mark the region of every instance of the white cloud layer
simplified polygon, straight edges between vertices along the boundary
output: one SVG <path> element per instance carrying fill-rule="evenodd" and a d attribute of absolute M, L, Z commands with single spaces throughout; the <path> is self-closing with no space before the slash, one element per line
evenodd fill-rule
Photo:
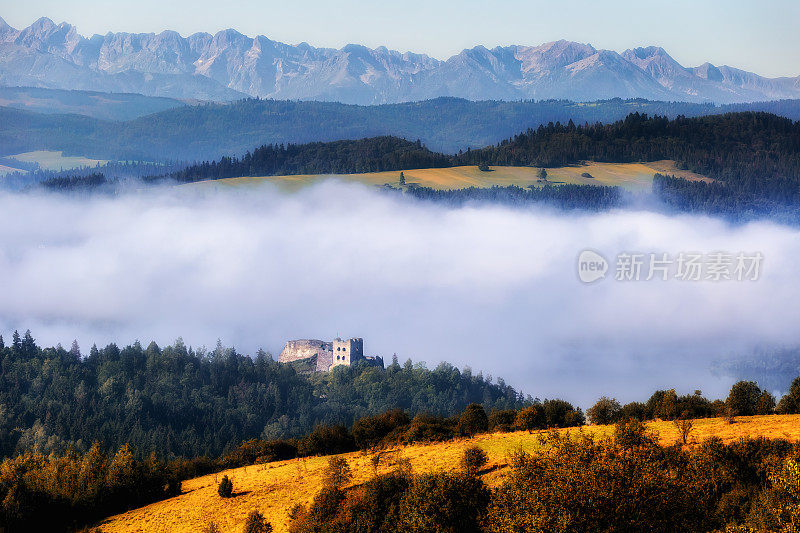
<path fill-rule="evenodd" d="M 430 367 L 443 360 L 492 374 L 538 397 L 562 397 L 586 406 L 603 393 L 625 400 L 644 399 L 656 388 L 677 387 L 681 393 L 700 388 L 710 396 L 724 394 L 731 381 L 710 375 L 709 361 L 757 346 L 800 344 L 800 269 L 800 230 L 766 223 L 734 227 L 714 219 L 628 211 L 578 215 L 490 206 L 455 209 L 406 201 L 357 186 L 327 182 L 290 196 L 268 188 L 233 190 L 165 190 L 94 199 L 31 195 L 0 195 L 0 330 L 7 339 L 13 329 L 31 329 L 39 343 L 68 345 L 76 337 L 85 351 L 92 342 L 127 344 L 135 339 L 168 343 L 181 335 L 189 344 L 213 346 L 217 338 L 250 353 L 260 346 L 277 354 L 286 338 L 362 336 L 368 353 L 427 361 Z M 612 259 L 618 252 L 759 251 L 764 254 L 763 275 L 756 282 L 619 282 L 609 279 L 585 286 L 576 277 L 576 257 L 588 247 Z"/>

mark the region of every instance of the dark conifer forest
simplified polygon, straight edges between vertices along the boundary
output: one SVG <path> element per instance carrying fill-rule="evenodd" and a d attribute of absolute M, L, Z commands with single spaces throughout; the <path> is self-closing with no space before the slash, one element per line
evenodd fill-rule
<path fill-rule="evenodd" d="M 470 402 L 481 402 L 489 407 L 516 408 L 525 405 L 526 399 L 507 385 L 444 364 L 432 370 L 410 363 L 389 365 L 385 370 L 373 367 L 340 368 L 330 374 L 310 375 L 298 374 L 293 367 L 277 363 L 263 351 L 251 357 L 220 345 L 212 351 L 190 349 L 181 341 L 162 348 L 153 343 L 146 346 L 136 343 L 123 347 L 112 344 L 83 353 L 75 344 L 71 349 L 38 347 L 30 334 L 16 335 L 0 351 L 0 452 L 5 457 L 32 450 L 46 453 L 88 449 L 95 440 L 111 450 L 128 443 L 144 458 L 152 452 L 161 457 L 219 456 L 247 439 L 299 436 L 320 424 L 352 424 L 356 418 L 399 407 L 413 414 L 422 412 L 445 416 L 458 412 Z"/>
<path fill-rule="evenodd" d="M 376 137 L 361 140 L 295 145 L 266 145 L 247 153 L 241 158 L 224 157 L 215 162 L 206 162 L 191 166 L 181 171 L 173 173 L 169 177 L 180 182 L 188 182 L 232 177 L 309 174 L 361 173 L 422 168 L 434 168 L 450 166 L 450 157 L 433 152 L 424 147 L 420 141 L 412 142 L 394 137 Z"/>
<path fill-rule="evenodd" d="M 225 157 L 215 162 L 204 162 L 157 178 L 169 178 L 182 182 L 243 176 L 297 174 L 354 173 L 463 165 L 556 167 L 590 161 L 622 163 L 672 159 L 682 168 L 713 178 L 715 183 L 701 183 L 659 176 L 654 181 L 653 192 L 667 207 L 685 211 L 704 212 L 739 218 L 789 213 L 789 220 L 795 220 L 800 198 L 800 123 L 763 112 L 743 112 L 693 118 L 680 116 L 674 119 L 635 113 L 616 123 L 584 125 L 553 123 L 526 131 L 497 145 L 449 156 L 428 150 L 420 141 L 412 142 L 392 137 L 298 145 L 265 145 L 239 158 Z M 449 191 L 436 191 L 418 187 L 408 187 L 411 196 L 456 205 L 469 201 L 497 201 L 516 204 L 545 201 L 564 208 L 607 208 L 622 205 L 620 191 L 596 186 L 559 186 L 526 191 L 514 187 Z"/>
<path fill-rule="evenodd" d="M 523 188 L 516 186 L 481 188 L 472 187 L 452 190 L 441 190 L 423 187 L 410 187 L 406 194 L 416 199 L 454 207 L 458 207 L 468 204 L 488 203 L 522 207 L 533 204 L 538 204 L 565 210 L 601 210 L 624 206 L 625 200 L 624 194 L 619 187 L 565 184 Z"/>

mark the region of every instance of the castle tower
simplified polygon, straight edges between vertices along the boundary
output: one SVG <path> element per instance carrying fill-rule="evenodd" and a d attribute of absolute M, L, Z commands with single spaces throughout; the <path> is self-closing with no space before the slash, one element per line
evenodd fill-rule
<path fill-rule="evenodd" d="M 363 350 L 363 339 L 359 338 L 353 338 L 346 340 L 335 338 L 332 343 L 332 352 L 333 358 L 331 368 L 341 365 L 345 365 L 349 366 L 358 361 L 364 359 Z"/>

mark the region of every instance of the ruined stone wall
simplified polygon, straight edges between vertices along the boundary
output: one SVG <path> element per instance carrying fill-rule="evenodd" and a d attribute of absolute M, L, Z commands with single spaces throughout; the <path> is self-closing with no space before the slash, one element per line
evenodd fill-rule
<path fill-rule="evenodd" d="M 279 356 L 279 362 L 290 362 L 309 358 L 319 354 L 321 352 L 326 351 L 326 346 L 331 344 L 320 340 L 310 339 L 299 340 L 287 341 L 282 351 Z"/>
<path fill-rule="evenodd" d="M 383 358 L 379 356 L 367 356 L 366 355 L 365 360 L 370 366 L 374 366 L 382 368 L 385 368 Z"/>
<path fill-rule="evenodd" d="M 320 351 L 316 361 L 316 372 L 324 372 L 329 371 L 331 367 L 333 362 L 333 352 L 329 350 Z"/>

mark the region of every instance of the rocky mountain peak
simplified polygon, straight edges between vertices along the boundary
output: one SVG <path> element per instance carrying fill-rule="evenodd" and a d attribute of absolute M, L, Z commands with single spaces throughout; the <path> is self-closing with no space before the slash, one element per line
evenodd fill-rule
<path fill-rule="evenodd" d="M 317 99 L 359 104 L 390 103 L 450 96 L 484 100 L 561 98 L 582 101 L 616 97 L 718 102 L 724 103 L 785 98 L 800 98 L 800 78 L 769 79 L 736 69 L 705 64 L 692 69 L 684 68 L 661 47 L 649 46 L 618 52 L 596 49 L 590 44 L 560 40 L 533 46 L 513 45 L 488 49 L 480 44 L 443 61 L 413 52 L 400 53 L 382 46 L 374 49 L 352 43 L 340 49 L 316 48 L 304 42 L 295 46 L 273 41 L 262 35 L 252 38 L 230 28 L 214 34 L 198 33 L 185 37 L 170 29 L 157 34 L 110 33 L 85 39 L 70 25 L 43 17 L 19 32 L 0 19 L 0 83 L 102 91 L 129 92 L 198 99 L 231 99 L 248 95 L 279 99 Z"/>
<path fill-rule="evenodd" d="M 705 80 L 721 82 L 725 79 L 722 73 L 717 67 L 710 63 L 706 62 L 699 66 L 692 69 L 693 73 L 700 78 Z"/>
<path fill-rule="evenodd" d="M 13 40 L 19 32 L 15 28 L 11 27 L 1 16 L 0 19 L 0 42 L 3 42 Z"/>

